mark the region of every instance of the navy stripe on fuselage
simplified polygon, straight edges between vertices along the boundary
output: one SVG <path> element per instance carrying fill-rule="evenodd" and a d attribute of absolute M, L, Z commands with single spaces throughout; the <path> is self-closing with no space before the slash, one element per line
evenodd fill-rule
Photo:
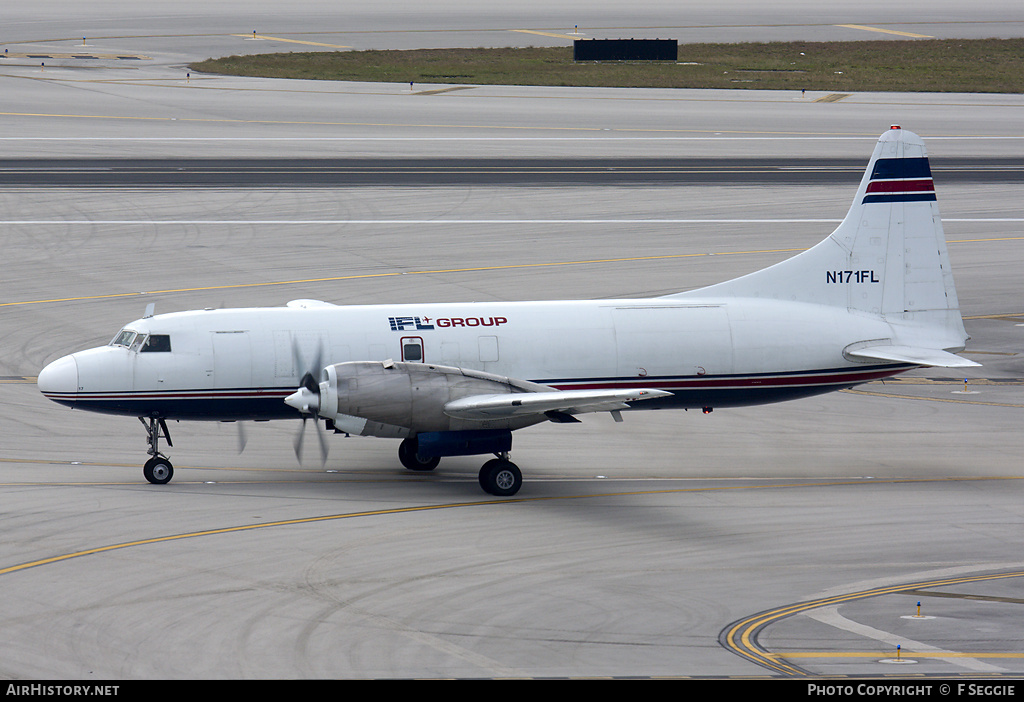
<path fill-rule="evenodd" d="M 673 394 L 668 397 L 644 401 L 636 409 L 724 407 L 764 404 L 820 394 L 895 375 L 915 366 L 902 364 L 730 376 L 605 377 L 534 381 L 562 390 L 587 389 L 623 389 L 642 388 L 663 389 Z M 136 391 L 132 392 L 45 394 L 51 400 L 70 407 L 110 414 L 182 420 L 261 420 L 299 418 L 301 414 L 282 401 L 294 388 L 273 388 L 176 391 Z"/>
<path fill-rule="evenodd" d="M 232 420 L 239 419 L 260 420 L 296 418 L 302 416 L 298 411 L 284 403 L 284 398 L 294 392 L 294 388 L 269 388 L 265 389 L 238 389 L 226 391 L 179 391 L 161 392 L 143 391 L 139 392 L 44 394 L 50 400 L 72 408 L 108 414 L 193 420 Z"/>
<path fill-rule="evenodd" d="M 915 367 L 911 364 L 875 364 L 864 366 L 769 372 L 741 374 L 725 374 L 674 376 L 615 376 L 584 378 L 558 378 L 538 379 L 530 382 L 557 387 L 573 383 L 629 383 L 639 387 L 660 387 L 664 382 L 714 383 L 747 382 L 771 380 L 786 382 L 789 378 L 801 383 L 801 379 L 812 380 L 824 377 L 833 377 L 840 374 L 851 376 L 873 376 L 877 374 L 890 375 L 905 371 Z"/>
<path fill-rule="evenodd" d="M 613 378 L 582 380 L 544 381 L 544 383 L 561 390 L 654 388 L 671 392 L 673 396 L 643 401 L 636 409 L 723 407 L 735 407 L 770 403 L 822 394 L 897 375 L 914 367 L 909 365 L 886 365 L 852 369 L 840 369 L 740 376 L 694 376 L 679 378 Z"/>

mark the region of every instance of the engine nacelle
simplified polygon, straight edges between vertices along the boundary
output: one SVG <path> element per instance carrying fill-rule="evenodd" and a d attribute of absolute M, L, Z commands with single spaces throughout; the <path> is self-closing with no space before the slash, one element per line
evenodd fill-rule
<path fill-rule="evenodd" d="M 545 386 L 478 371 L 437 365 L 386 361 L 382 362 L 347 362 L 326 367 L 321 374 L 319 415 L 332 420 L 337 429 L 352 434 L 399 438 L 426 432 L 436 432 L 493 429 L 517 429 L 547 420 L 546 416 L 518 416 L 496 419 L 472 420 L 449 417 L 444 411 L 445 404 L 453 400 L 474 396 L 551 390 Z"/>

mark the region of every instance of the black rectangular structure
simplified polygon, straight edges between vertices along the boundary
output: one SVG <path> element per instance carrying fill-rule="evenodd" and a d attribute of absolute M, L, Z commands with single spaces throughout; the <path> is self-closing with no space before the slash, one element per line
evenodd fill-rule
<path fill-rule="evenodd" d="M 628 39 L 574 40 L 574 61 L 616 61 L 639 60 L 662 61 L 676 61 L 678 54 L 678 41 L 669 39 Z"/>

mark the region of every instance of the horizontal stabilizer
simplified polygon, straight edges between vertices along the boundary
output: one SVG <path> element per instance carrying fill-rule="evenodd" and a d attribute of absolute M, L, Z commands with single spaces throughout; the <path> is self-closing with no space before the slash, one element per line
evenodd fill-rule
<path fill-rule="evenodd" d="M 621 410 L 629 408 L 625 403 L 667 396 L 672 393 L 653 389 L 580 391 L 560 391 L 481 395 L 470 396 L 449 402 L 444 407 L 445 414 L 453 418 L 483 420 L 510 416 L 553 412 L 578 413 Z"/>
<path fill-rule="evenodd" d="M 885 345 L 861 348 L 846 351 L 846 355 L 859 359 L 876 360 L 906 363 L 922 366 L 937 367 L 977 367 L 979 364 L 946 351 L 905 346 L 897 346 Z"/>

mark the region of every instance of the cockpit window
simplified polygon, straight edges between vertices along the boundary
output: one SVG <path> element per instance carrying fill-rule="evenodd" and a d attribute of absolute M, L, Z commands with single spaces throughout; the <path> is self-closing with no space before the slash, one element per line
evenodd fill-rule
<path fill-rule="evenodd" d="M 169 335 L 151 334 L 142 345 L 141 352 L 171 352 L 171 345 Z"/>
<path fill-rule="evenodd" d="M 110 343 L 111 346 L 117 346 L 130 347 L 138 335 L 136 332 L 126 329 L 124 329 L 118 333 Z"/>
<path fill-rule="evenodd" d="M 169 335 L 163 334 L 141 334 L 128 329 L 122 329 L 108 345 L 125 347 L 137 352 L 171 352 L 171 344 Z"/>

